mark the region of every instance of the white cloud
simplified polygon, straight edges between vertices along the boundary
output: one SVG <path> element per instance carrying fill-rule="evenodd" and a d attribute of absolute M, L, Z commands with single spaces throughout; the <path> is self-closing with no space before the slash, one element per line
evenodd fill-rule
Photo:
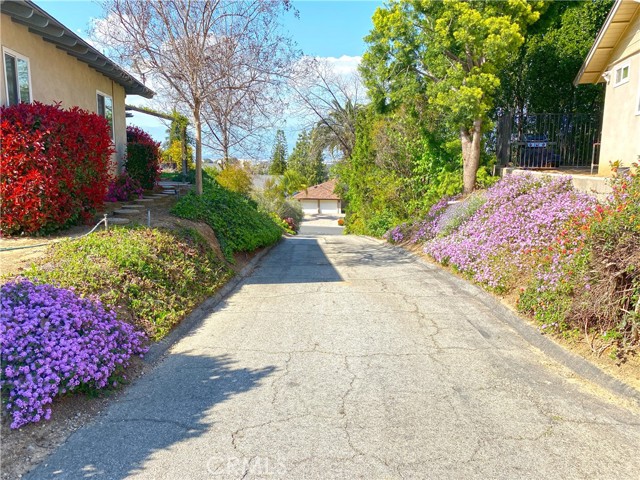
<path fill-rule="evenodd" d="M 362 58 L 361 56 L 353 56 L 343 55 L 340 57 L 315 57 L 319 60 L 324 61 L 331 66 L 332 70 L 337 74 L 344 75 L 350 75 L 357 74 L 357 70 Z"/>

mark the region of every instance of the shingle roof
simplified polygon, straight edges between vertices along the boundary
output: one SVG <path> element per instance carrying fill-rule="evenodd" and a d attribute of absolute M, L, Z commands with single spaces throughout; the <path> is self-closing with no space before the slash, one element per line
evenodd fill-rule
<path fill-rule="evenodd" d="M 124 87 L 126 93 L 151 98 L 155 93 L 119 66 L 90 45 L 69 29 L 56 20 L 45 11 L 30 0 L 1 0 L 0 5 L 1 12 L 10 16 L 13 22 L 26 26 L 30 32 L 40 36 L 45 41 L 51 43 L 61 50 L 85 63 L 95 70 L 103 74 L 117 83 Z"/>
<path fill-rule="evenodd" d="M 341 198 L 334 192 L 336 185 L 336 179 L 332 179 L 321 184 L 309 187 L 307 189 L 295 194 L 293 198 L 300 200 L 306 199 L 317 200 L 338 200 Z"/>

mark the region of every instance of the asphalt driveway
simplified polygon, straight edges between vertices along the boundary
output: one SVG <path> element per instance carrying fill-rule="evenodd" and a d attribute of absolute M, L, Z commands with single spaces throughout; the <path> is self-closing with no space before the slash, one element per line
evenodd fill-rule
<path fill-rule="evenodd" d="M 344 227 L 338 224 L 339 219 L 344 219 L 344 215 L 318 214 L 306 214 L 301 224 L 299 234 L 302 235 L 321 236 L 332 235 L 342 235 L 344 231 Z"/>
<path fill-rule="evenodd" d="M 256 270 L 190 334 L 174 345 L 167 357 L 148 375 L 138 381 L 93 424 L 77 432 L 29 478 L 185 479 L 226 478 L 355 479 L 462 478 L 637 479 L 640 468 L 640 415 L 634 407 L 604 396 L 536 350 L 509 326 L 510 314 L 484 301 L 484 292 L 392 248 L 365 238 L 350 236 L 298 237 L 285 239 L 266 256 Z"/>

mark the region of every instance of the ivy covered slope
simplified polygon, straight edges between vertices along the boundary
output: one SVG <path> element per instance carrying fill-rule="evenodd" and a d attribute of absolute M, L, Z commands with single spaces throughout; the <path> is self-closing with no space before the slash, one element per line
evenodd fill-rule
<path fill-rule="evenodd" d="M 155 229 L 133 228 L 115 228 L 105 232 L 99 232 L 76 241 L 63 242 L 52 247 L 46 256 L 23 274 L 39 282 L 74 288 L 76 292 L 84 296 L 96 295 L 104 305 L 115 310 L 119 318 L 144 331 L 151 338 L 157 340 L 163 337 L 197 305 L 216 291 L 232 274 L 198 233 L 192 230 L 177 232 Z"/>
<path fill-rule="evenodd" d="M 259 211 L 255 202 L 242 194 L 230 191 L 222 187 L 212 178 L 205 176 L 203 183 L 203 195 L 198 196 L 191 192 L 180 200 L 173 209 L 172 213 L 185 219 L 204 222 L 213 228 L 222 250 L 227 260 L 233 262 L 233 254 L 239 252 L 250 252 L 258 248 L 274 244 L 282 237 L 283 229 L 266 213 Z"/>
<path fill-rule="evenodd" d="M 388 231 L 384 236 L 389 242 L 416 244 L 437 261 L 449 266 L 489 289 L 504 294 L 515 293 L 518 298 L 518 308 L 534 317 L 546 331 L 581 332 L 597 352 L 608 351 L 612 357 L 623 358 L 640 347 L 640 205 L 640 178 L 631 174 L 617 176 L 613 183 L 614 192 L 606 202 L 599 204 L 594 197 L 574 190 L 568 177 L 507 176 L 488 190 L 476 193 L 452 205 L 449 198 L 444 198 L 432 207 L 425 217 L 412 223 L 404 223 Z"/>

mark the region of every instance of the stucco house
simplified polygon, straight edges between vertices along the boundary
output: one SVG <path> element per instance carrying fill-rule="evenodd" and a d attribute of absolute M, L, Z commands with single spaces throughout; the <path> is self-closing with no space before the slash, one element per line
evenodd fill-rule
<path fill-rule="evenodd" d="M 0 0 L 0 39 L 3 69 L 0 81 L 0 102 L 4 105 L 36 101 L 47 104 L 59 103 L 66 108 L 76 106 L 103 116 L 109 120 L 116 152 L 113 166 L 119 170 L 126 153 L 126 124 L 125 95 L 139 95 L 150 99 L 155 93 L 31 1 L 27 0 Z"/>
<path fill-rule="evenodd" d="M 334 192 L 336 185 L 336 180 L 332 179 L 328 181 L 308 188 L 294 195 L 293 198 L 299 201 L 305 214 L 341 214 L 341 198 Z"/>
<path fill-rule="evenodd" d="M 610 162 L 619 161 L 621 166 L 626 167 L 640 160 L 640 0 L 616 0 L 585 61 L 574 82 L 575 84 L 606 83 L 605 101 L 602 125 L 600 155 L 598 170 L 599 175 L 607 175 L 611 173 Z"/>

